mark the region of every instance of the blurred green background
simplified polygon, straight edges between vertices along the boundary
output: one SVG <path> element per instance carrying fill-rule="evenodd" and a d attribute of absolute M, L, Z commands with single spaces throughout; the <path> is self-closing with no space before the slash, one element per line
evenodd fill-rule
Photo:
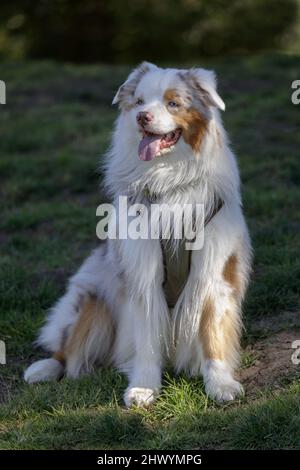
<path fill-rule="evenodd" d="M 243 55 L 273 50 L 281 50 L 300 53 L 300 39 L 299 0 L 124 0 L 1 0 L 0 9 L 0 59 L 11 60 L 33 58 L 42 58 L 81 63 L 85 62 L 120 63 L 135 63 L 146 58 L 153 61 L 178 62 L 192 61 L 196 58 L 239 54 Z"/>

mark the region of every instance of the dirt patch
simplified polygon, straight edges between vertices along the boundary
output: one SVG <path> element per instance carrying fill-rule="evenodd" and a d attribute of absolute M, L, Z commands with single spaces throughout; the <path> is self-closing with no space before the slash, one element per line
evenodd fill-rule
<path fill-rule="evenodd" d="M 250 329 L 254 331 L 257 330 L 261 333 L 264 332 L 269 335 L 272 332 L 279 332 L 279 330 L 286 330 L 300 327 L 300 310 L 295 311 L 290 311 L 284 312 L 279 315 L 269 316 L 264 317 L 260 319 L 251 322 Z M 299 340 L 300 338 L 300 331 L 299 333 Z"/>
<path fill-rule="evenodd" d="M 245 388 L 247 395 L 251 395 L 255 393 L 260 389 L 267 387 L 272 386 L 272 389 L 281 388 L 283 382 L 296 376 L 300 376 L 300 365 L 293 364 L 291 357 L 295 351 L 292 347 L 293 341 L 300 340 L 300 332 L 294 331 L 283 331 L 258 342 L 245 348 L 245 354 L 254 359 L 253 362 L 249 367 L 242 368 L 239 372 L 239 377 Z"/>

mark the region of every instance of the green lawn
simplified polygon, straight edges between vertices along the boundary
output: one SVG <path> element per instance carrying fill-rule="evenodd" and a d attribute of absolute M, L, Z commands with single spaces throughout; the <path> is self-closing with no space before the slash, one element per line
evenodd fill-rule
<path fill-rule="evenodd" d="M 110 105 L 114 92 L 130 70 L 124 67 L 58 65 L 48 62 L 0 65 L 0 78 L 7 84 L 7 104 L 0 106 L 0 247 L 0 337 L 7 345 L 7 366 L 0 365 L 0 449 L 112 449 L 155 448 L 159 449 L 236 448 L 300 448 L 300 366 L 292 365 L 290 340 L 300 338 L 299 300 L 300 282 L 299 236 L 300 222 L 300 130 L 300 107 L 291 104 L 291 81 L 300 78 L 300 58 L 279 54 L 246 59 L 230 59 L 206 64 L 219 72 L 219 88 L 228 108 L 223 118 L 238 157 L 242 177 L 244 206 L 255 249 L 254 273 L 244 308 L 245 330 L 243 341 L 244 350 L 241 374 L 245 379 L 247 395 L 242 400 L 226 406 L 219 406 L 206 398 L 201 380 L 174 376 L 171 371 L 165 375 L 162 396 L 150 410 L 126 410 L 121 402 L 126 379 L 114 370 L 98 370 L 92 376 L 73 381 L 64 379 L 59 382 L 29 386 L 21 380 L 25 366 L 45 354 L 31 346 L 47 310 L 64 290 L 67 280 L 96 243 L 96 207 L 104 199 L 98 189 L 101 156 L 107 147 L 116 111 Z"/>

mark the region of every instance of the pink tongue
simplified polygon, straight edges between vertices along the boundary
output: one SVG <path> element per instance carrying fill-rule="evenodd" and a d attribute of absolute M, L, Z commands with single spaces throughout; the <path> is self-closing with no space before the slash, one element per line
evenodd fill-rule
<path fill-rule="evenodd" d="M 145 136 L 144 136 L 140 142 L 138 152 L 140 160 L 147 161 L 153 160 L 158 152 L 159 152 L 160 146 L 161 136 L 155 135 L 147 136 L 149 135 Z"/>

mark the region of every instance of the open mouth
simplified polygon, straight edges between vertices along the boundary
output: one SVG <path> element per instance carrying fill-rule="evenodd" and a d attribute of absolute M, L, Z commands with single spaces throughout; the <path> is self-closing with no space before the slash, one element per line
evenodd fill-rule
<path fill-rule="evenodd" d="M 180 137 L 182 132 L 180 128 L 165 134 L 156 134 L 143 130 L 142 129 L 143 135 L 142 139 L 140 142 L 138 152 L 140 160 L 146 161 L 150 161 L 160 154 L 163 149 L 168 149 L 176 144 Z"/>

